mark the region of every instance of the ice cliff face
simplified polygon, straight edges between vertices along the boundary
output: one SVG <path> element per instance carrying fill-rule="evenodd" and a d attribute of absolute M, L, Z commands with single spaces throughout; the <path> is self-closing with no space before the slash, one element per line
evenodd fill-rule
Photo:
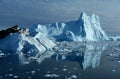
<path fill-rule="evenodd" d="M 99 17 L 93 14 L 92 16 L 87 16 L 87 14 L 83 13 L 82 13 L 77 21 L 64 22 L 55 22 L 57 23 L 43 25 L 39 24 L 37 26 L 33 26 L 31 30 L 32 34 L 32 35 L 36 34 L 36 32 L 42 33 L 40 34 L 44 36 L 47 37 L 45 36 L 52 38 L 53 38 L 58 41 L 99 41 L 108 40 L 108 36 L 106 34 L 102 29 L 100 25 L 100 22 Z"/>
<path fill-rule="evenodd" d="M 21 52 L 33 54 L 31 53 L 42 53 L 50 49 L 56 45 L 50 40 L 45 37 L 40 37 L 38 32 L 37 36 L 36 34 L 35 37 L 27 36 L 23 35 L 25 34 L 20 34 L 16 33 L 14 34 L 12 34 L 3 39 L 0 40 L 0 49 L 3 50 L 10 52 L 20 52 L 21 54 Z"/>

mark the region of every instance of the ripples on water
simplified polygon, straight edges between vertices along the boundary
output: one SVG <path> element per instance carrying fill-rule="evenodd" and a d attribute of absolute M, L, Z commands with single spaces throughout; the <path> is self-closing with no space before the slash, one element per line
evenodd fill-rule
<path fill-rule="evenodd" d="M 56 44 L 59 45 L 53 49 L 43 53 L 44 54 L 30 54 L 29 52 L 25 53 L 27 52 L 17 54 L 4 51 L 0 51 L 0 79 L 120 79 L 120 74 L 119 76 L 120 70 L 120 43 L 118 42 L 93 42 L 85 43 L 87 42 L 82 43 L 78 42 L 61 42 Z"/>

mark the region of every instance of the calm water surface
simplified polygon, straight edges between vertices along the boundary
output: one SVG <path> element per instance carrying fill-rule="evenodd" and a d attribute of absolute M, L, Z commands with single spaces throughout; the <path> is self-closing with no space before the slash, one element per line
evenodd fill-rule
<path fill-rule="evenodd" d="M 89 43 L 85 44 L 71 43 L 63 43 L 58 44 L 59 48 L 58 47 L 54 48 L 54 50 L 46 52 L 42 54 L 33 55 L 31 56 L 28 54 L 17 54 L 6 52 L 5 51 L 5 55 L 1 55 L 0 58 L 0 79 L 120 79 L 120 43 L 118 42 L 116 43 Z"/>

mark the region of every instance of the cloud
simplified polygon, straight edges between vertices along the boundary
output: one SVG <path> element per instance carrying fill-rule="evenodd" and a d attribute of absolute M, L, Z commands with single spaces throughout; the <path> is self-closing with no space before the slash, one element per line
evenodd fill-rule
<path fill-rule="evenodd" d="M 73 0 L 75 1 L 71 0 L 21 0 L 23 1 L 19 0 L 0 0 L 0 18 L 1 16 L 0 23 L 2 25 L 20 24 L 26 24 L 24 25 L 39 23 L 49 23 L 59 21 L 65 21 L 74 20 L 78 18 L 81 12 L 85 12 L 89 14 L 89 15 L 93 13 L 97 14 L 99 17 L 100 15 L 102 27 L 109 33 L 114 32 L 112 33 L 116 33 L 120 31 L 117 29 L 120 29 L 119 27 L 120 23 L 119 24 L 120 19 L 120 15 L 119 17 L 120 11 L 120 4 L 119 6 L 120 0 Z M 115 30 L 110 30 L 107 28 L 113 29 Z"/>

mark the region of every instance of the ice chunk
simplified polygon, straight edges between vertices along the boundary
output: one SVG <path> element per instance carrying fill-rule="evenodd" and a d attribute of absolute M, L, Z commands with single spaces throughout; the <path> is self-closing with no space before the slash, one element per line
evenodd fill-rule
<path fill-rule="evenodd" d="M 4 57 L 6 55 L 4 53 L 0 53 L 0 57 Z"/>
<path fill-rule="evenodd" d="M 71 75 L 71 76 L 67 78 L 69 79 L 75 79 L 79 78 L 75 75 Z"/>
<path fill-rule="evenodd" d="M 42 53 L 49 49 L 53 48 L 55 45 L 56 44 L 52 42 L 52 41 L 45 37 L 44 38 L 38 37 L 36 37 L 40 34 L 38 34 L 34 37 L 28 36 L 24 36 L 26 35 L 15 33 L 17 34 L 12 34 L 3 39 L 0 40 L 0 49 L 7 51 L 18 52 L 26 52 L 24 53 L 28 52 L 29 54 L 32 53 Z"/>
<path fill-rule="evenodd" d="M 60 77 L 60 75 L 54 74 L 46 74 L 45 77 L 56 78 Z"/>
<path fill-rule="evenodd" d="M 19 76 L 15 75 L 14 77 L 15 79 L 19 78 Z"/>
<path fill-rule="evenodd" d="M 31 71 L 32 74 L 35 74 L 37 72 L 35 71 Z"/>
<path fill-rule="evenodd" d="M 109 36 L 110 41 L 120 41 L 120 36 Z"/>
<path fill-rule="evenodd" d="M 66 71 L 68 70 L 65 68 L 61 70 Z"/>

